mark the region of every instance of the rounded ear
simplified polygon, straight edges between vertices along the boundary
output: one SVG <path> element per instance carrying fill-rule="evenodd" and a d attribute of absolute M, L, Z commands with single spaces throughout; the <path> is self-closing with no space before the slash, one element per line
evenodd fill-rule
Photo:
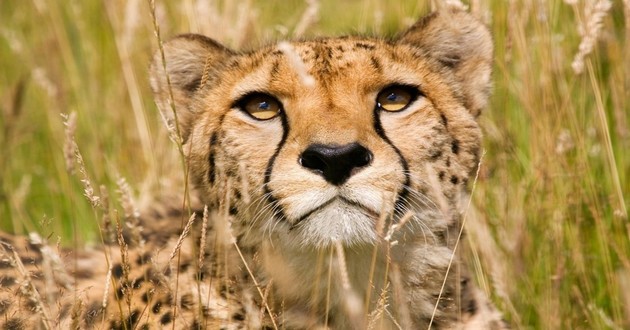
<path fill-rule="evenodd" d="M 194 99 L 202 87 L 202 83 L 212 80 L 213 76 L 217 75 L 223 65 L 233 52 L 212 39 L 196 34 L 184 34 L 170 40 L 163 45 L 163 52 L 157 51 L 154 56 L 150 68 L 150 81 L 156 103 L 166 123 L 171 128 L 178 123 L 183 141 L 186 141 L 190 131 L 191 125 L 196 113 L 192 106 Z M 175 111 L 177 115 L 177 123 L 175 121 Z"/>
<path fill-rule="evenodd" d="M 493 47 L 491 34 L 485 25 L 468 13 L 454 8 L 435 12 L 423 18 L 399 36 L 398 42 L 412 45 L 420 48 L 430 57 L 436 60 L 453 72 L 460 85 L 461 92 L 465 99 L 465 105 L 473 115 L 477 116 L 487 104 L 491 89 L 491 76 L 493 56 Z"/>

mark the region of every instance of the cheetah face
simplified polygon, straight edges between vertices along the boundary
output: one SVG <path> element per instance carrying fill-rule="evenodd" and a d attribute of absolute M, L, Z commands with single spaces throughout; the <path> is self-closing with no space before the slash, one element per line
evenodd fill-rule
<path fill-rule="evenodd" d="M 232 214 L 238 237 L 279 239 L 302 247 L 325 247 L 339 242 L 347 246 L 374 244 L 383 233 L 382 227 L 396 223 L 404 215 L 410 218 L 408 231 L 445 231 L 453 217 L 446 211 L 454 206 L 479 158 L 480 131 L 474 118 L 485 104 L 489 86 L 491 48 L 486 30 L 482 28 L 461 30 L 437 28 L 430 16 L 394 40 L 347 37 L 278 44 L 247 53 L 235 53 L 206 38 L 196 35 L 180 36 L 165 45 L 166 65 L 161 65 L 161 56 L 157 56 L 153 66 L 153 85 L 159 105 L 167 113 L 171 112 L 170 103 L 175 103 L 193 181 L 205 202 Z M 172 91 L 168 90 L 164 68 L 169 75 Z"/>

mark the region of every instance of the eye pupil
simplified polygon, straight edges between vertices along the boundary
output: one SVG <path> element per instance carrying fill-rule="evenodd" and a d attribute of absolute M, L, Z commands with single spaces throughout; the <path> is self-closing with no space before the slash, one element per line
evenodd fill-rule
<path fill-rule="evenodd" d="M 378 94 L 376 102 L 377 108 L 384 111 L 393 112 L 401 111 L 407 108 L 412 103 L 415 101 L 420 93 L 417 87 L 406 85 L 394 85 L 384 89 Z"/>
<path fill-rule="evenodd" d="M 254 118 L 261 120 L 266 120 L 274 118 L 280 114 L 282 110 L 281 103 L 274 97 L 268 94 L 255 92 L 242 97 L 239 101 L 236 102 L 235 107 L 239 108 Z"/>

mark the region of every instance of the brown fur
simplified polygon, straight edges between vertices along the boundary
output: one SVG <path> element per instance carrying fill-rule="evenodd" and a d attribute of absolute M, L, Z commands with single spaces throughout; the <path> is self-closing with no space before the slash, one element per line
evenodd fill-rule
<path fill-rule="evenodd" d="M 79 262 L 111 256 L 119 284 L 105 309 L 94 308 L 102 298 L 107 269 L 90 268 L 89 280 L 76 277 L 63 283 L 77 292 L 96 291 L 79 307 L 75 298 L 61 304 L 57 325 L 73 324 L 71 315 L 86 315 L 86 308 L 97 314 L 100 321 L 79 320 L 82 327 L 103 324 L 114 327 L 162 326 L 165 319 L 179 327 L 224 325 L 252 328 L 275 323 L 288 328 L 425 328 L 456 329 L 503 328 L 500 315 L 472 284 L 463 264 L 456 256 L 449 266 L 460 228 L 461 201 L 478 162 L 481 134 L 476 118 L 486 105 L 490 87 L 492 44 L 487 28 L 463 11 L 449 10 L 429 15 L 393 40 L 357 37 L 328 38 L 277 44 L 246 53 L 234 52 L 205 37 L 185 34 L 164 44 L 164 53 L 156 53 L 151 69 L 151 82 L 158 106 L 169 124 L 181 135 L 192 181 L 202 202 L 214 210 L 206 250 L 208 266 L 201 281 L 195 264 L 200 226 L 193 227 L 193 238 L 185 241 L 176 271 L 164 269 L 165 257 L 175 246 L 181 227 L 149 217 L 143 220 L 142 244 L 131 245 L 128 260 L 149 255 L 154 261 L 124 270 L 121 252 L 92 252 Z M 355 143 L 371 153 L 368 165 L 353 169 L 348 180 L 333 185 L 303 163 L 303 152 L 313 145 L 336 147 Z M 237 101 L 252 91 L 271 95 L 283 105 L 279 117 L 260 122 L 239 109 Z M 418 87 L 421 95 L 405 110 L 393 113 L 376 109 L 376 97 L 383 89 L 394 84 Z M 6 308 L 4 322 L 43 322 L 41 313 L 11 318 L 27 306 Z M 7 241 L 4 256 L 10 261 L 13 249 L 42 258 L 41 248 L 28 249 Z M 157 312 L 147 310 L 156 299 L 164 302 Z M 150 303 L 141 299 L 151 290 L 157 294 Z M 7 296 L 0 293 L 0 313 Z M 37 279 L 39 292 L 49 292 Z M 12 277 L 21 276 L 12 263 Z M 203 300 L 198 292 L 205 292 L 211 300 Z M 243 261 L 234 249 L 237 245 L 243 254 Z M 22 289 L 12 285 L 9 295 Z M 269 308 L 263 315 L 257 307 Z M 242 261 L 250 267 L 251 278 Z"/>

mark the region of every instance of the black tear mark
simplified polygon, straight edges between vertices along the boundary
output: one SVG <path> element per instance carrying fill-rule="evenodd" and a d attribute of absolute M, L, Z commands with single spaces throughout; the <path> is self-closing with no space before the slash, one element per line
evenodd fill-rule
<path fill-rule="evenodd" d="M 215 150 L 215 147 L 217 143 L 218 137 L 217 133 L 216 131 L 212 133 L 209 143 L 209 147 L 208 164 L 209 167 L 208 172 L 208 180 L 211 185 L 214 185 L 216 178 Z"/>
<path fill-rule="evenodd" d="M 408 187 L 410 186 L 411 182 L 408 163 L 403 156 L 401 152 L 392 142 L 385 133 L 380 121 L 379 112 L 380 112 L 376 107 L 373 112 L 373 116 L 374 128 L 376 132 L 385 142 L 391 146 L 398 156 L 400 164 L 403 168 L 403 172 L 405 177 L 404 183 L 401 189 L 398 193 L 397 199 L 395 203 L 395 212 L 400 213 L 404 212 L 405 207 L 406 203 L 406 198 L 409 193 Z"/>
<path fill-rule="evenodd" d="M 456 139 L 455 138 L 452 142 L 451 149 L 453 153 L 454 154 L 458 154 L 459 150 L 459 141 Z"/>
<path fill-rule="evenodd" d="M 263 187 L 268 201 L 271 205 L 275 205 L 278 207 L 274 207 L 274 215 L 281 219 L 285 219 L 284 211 L 281 206 L 277 202 L 277 200 L 269 188 L 269 184 L 275 161 L 286 141 L 289 131 L 289 126 L 288 121 L 285 115 L 280 115 L 283 132 L 281 139 L 276 148 L 273 155 L 272 155 L 267 164 L 265 171 Z"/>

